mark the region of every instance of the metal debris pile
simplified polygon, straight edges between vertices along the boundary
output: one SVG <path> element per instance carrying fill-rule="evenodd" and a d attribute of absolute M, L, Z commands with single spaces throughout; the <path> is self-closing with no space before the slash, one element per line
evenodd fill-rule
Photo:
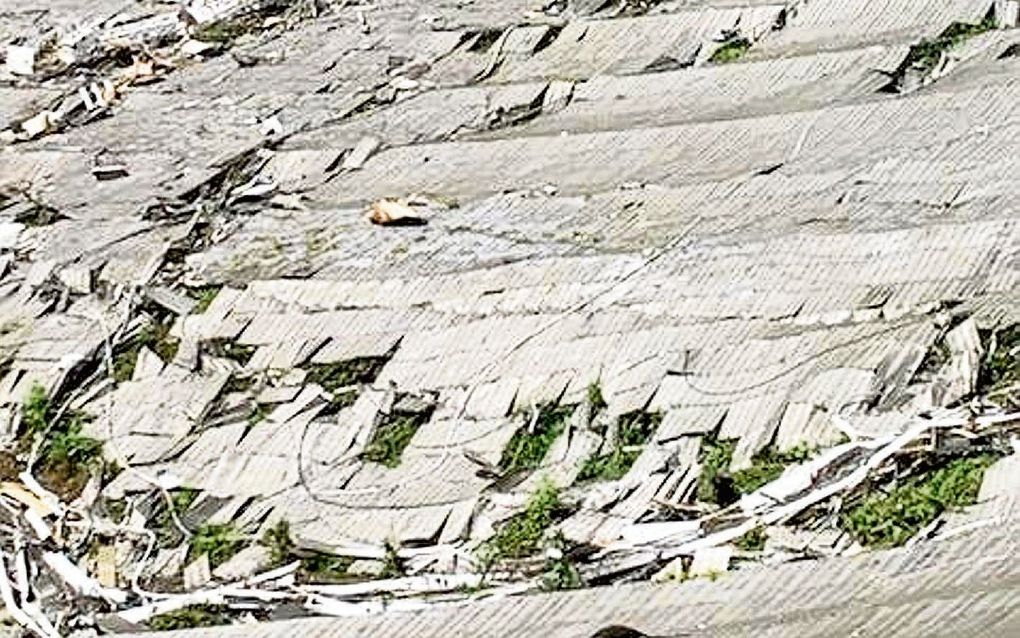
<path fill-rule="evenodd" d="M 312 615 L 346 616 L 464 604 L 486 597 L 623 582 L 711 577 L 740 566 L 854 554 L 864 550 L 862 530 L 874 529 L 880 546 L 948 537 L 1001 519 L 1000 505 L 983 517 L 940 502 L 919 520 L 869 520 L 864 528 L 846 524 L 845 514 L 869 498 L 880 501 L 941 471 L 972 471 L 950 487 L 955 503 L 992 505 L 1015 487 L 1015 478 L 977 490 L 987 467 L 1015 462 L 1020 413 L 1008 412 L 968 391 L 952 400 L 960 407 L 931 409 L 919 414 L 831 414 L 845 441 L 830 448 L 786 454 L 786 464 L 764 468 L 762 476 L 728 472 L 729 458 L 719 464 L 717 444 L 704 442 L 702 456 L 671 483 L 668 495 L 653 499 L 645 511 L 608 541 L 577 542 L 576 520 L 580 513 L 611 509 L 628 492 L 626 474 L 658 420 L 633 416 L 608 418 L 601 390 L 594 384 L 577 407 L 534 406 L 496 465 L 472 455 L 466 458 L 488 482 L 470 537 L 446 544 L 409 547 L 338 544 L 328 548 L 296 538 L 285 519 L 267 518 L 244 532 L 222 516 L 250 505 L 185 488 L 179 477 L 131 463 L 115 443 L 105 447 L 106 462 L 89 462 L 87 484 L 73 483 L 47 460 L 69 417 L 78 424 L 80 399 L 55 409 L 39 391 L 23 406 L 18 455 L 5 453 L 7 480 L 0 485 L 4 554 L 0 593 L 13 620 L 36 635 L 178 627 Z M 352 410 L 359 400 L 349 394 L 368 391 L 357 380 L 373 373 L 371 363 L 331 378 L 318 370 L 319 394 Z M 220 386 L 220 411 L 230 404 L 246 416 L 249 430 L 270 416 L 248 413 L 237 394 L 265 393 L 237 365 Z M 359 460 L 397 467 L 411 432 L 387 444 L 378 435 L 396 426 L 379 411 L 372 443 Z M 387 415 L 428 418 L 436 408 L 434 396 L 399 395 L 389 391 Z M 996 366 L 996 389 L 1012 388 L 1013 352 L 984 354 L 979 341 L 976 351 L 958 351 L 966 360 Z M 941 385 L 960 359 L 939 362 L 917 378 L 929 391 Z M 589 459 L 567 458 L 554 444 L 565 439 L 595 441 Z M 115 430 L 110 411 L 88 418 L 89 431 Z M 88 440 L 75 424 L 71 432 L 81 460 L 88 457 Z M 107 343 L 103 366 L 112 382 L 116 344 Z M 154 353 L 143 349 L 137 356 L 133 383 Z M 875 436 L 875 422 L 892 419 L 898 424 Z M 888 536 L 881 525 L 904 525 L 906 533 Z M 629 451 L 618 471 L 606 460 Z M 964 322 L 951 335 L 973 331 L 973 322 Z M 978 370 L 963 367 L 962 374 L 977 381 Z M 27 459 L 27 468 L 14 476 L 12 467 Z M 531 449 L 548 439 L 540 457 Z"/>
<path fill-rule="evenodd" d="M 187 628 L 316 616 L 352 616 L 470 604 L 481 599 L 633 582 L 747 577 L 745 567 L 840 556 L 949 538 L 1020 514 L 1016 506 L 1020 317 L 1016 164 L 1017 3 L 974 0 L 731 2 L 479 0 L 453 3 L 227 0 L 56 3 L 44 10 L 13 0 L 0 14 L 0 143 L 0 593 L 11 622 L 38 636 Z"/>

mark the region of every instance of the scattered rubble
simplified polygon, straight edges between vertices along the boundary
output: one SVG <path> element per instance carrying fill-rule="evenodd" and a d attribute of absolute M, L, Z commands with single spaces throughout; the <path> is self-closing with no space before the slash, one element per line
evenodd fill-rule
<path fill-rule="evenodd" d="M 1016 3 L 977 1 L 755 3 L 657 2 L 448 3 L 427 9 L 403 2 L 220 0 L 45 8 L 31 21 L 17 0 L 14 11 L 0 11 L 4 58 L 0 161 L 0 595 L 12 622 L 36 636 L 174 630 L 317 616 L 350 617 L 469 606 L 479 600 L 628 583 L 740 579 L 769 566 L 946 542 L 1014 516 L 1020 398 L 1014 160 Z"/>

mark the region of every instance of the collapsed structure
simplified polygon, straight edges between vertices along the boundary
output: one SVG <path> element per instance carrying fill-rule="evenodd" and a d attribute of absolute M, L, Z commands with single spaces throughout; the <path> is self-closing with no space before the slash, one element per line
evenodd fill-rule
<path fill-rule="evenodd" d="M 809 557 L 823 575 L 868 548 L 915 544 L 951 561 L 954 535 L 986 536 L 1015 513 L 1018 259 L 1015 201 L 1017 2 L 984 0 L 624 1 L 412 3 L 245 0 L 59 3 L 45 10 L 16 0 L 0 12 L 5 65 L 0 126 L 0 343 L 5 359 L 0 398 L 7 452 L 1 455 L 4 557 L 0 590 L 12 622 L 37 635 L 182 627 L 312 615 L 385 617 L 330 626 L 337 635 L 426 635 L 418 624 L 493 597 L 506 635 L 538 626 L 505 618 L 542 604 L 516 595 L 543 589 L 594 588 L 562 599 L 583 608 L 610 583 L 744 577 L 745 568 Z M 637 584 L 620 596 L 638 606 L 658 591 L 715 591 L 709 582 L 659 588 Z M 660 632 L 695 627 L 663 614 Z M 558 628 L 586 636 L 595 618 Z M 399 613 L 440 606 L 434 616 Z"/>

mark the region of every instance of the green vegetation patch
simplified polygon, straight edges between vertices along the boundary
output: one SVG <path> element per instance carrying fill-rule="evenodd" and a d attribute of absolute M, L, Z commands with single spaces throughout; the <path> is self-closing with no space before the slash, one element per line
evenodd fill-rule
<path fill-rule="evenodd" d="M 362 460 L 378 463 L 390 468 L 396 468 L 400 464 L 403 452 L 421 425 L 427 422 L 430 417 L 430 412 L 409 414 L 394 414 L 378 426 L 361 456 Z"/>
<path fill-rule="evenodd" d="M 192 32 L 192 38 L 199 41 L 229 47 L 237 40 L 248 34 L 255 33 L 259 30 L 269 12 L 254 12 L 226 20 L 222 20 L 199 26 Z"/>
<path fill-rule="evenodd" d="M 992 454 L 955 460 L 928 473 L 911 478 L 889 491 L 867 495 L 842 512 L 839 525 L 862 545 L 878 548 L 901 546 L 945 511 L 975 504 L 985 470 L 998 458 Z"/>
<path fill-rule="evenodd" d="M 43 484 L 66 500 L 73 500 L 82 490 L 93 470 L 98 470 L 102 463 L 102 442 L 82 434 L 83 426 L 92 419 L 89 415 L 76 411 L 65 412 L 59 420 L 53 421 L 52 406 L 45 389 L 40 384 L 33 384 L 22 407 L 22 420 L 23 430 L 19 445 L 22 450 L 29 450 L 37 436 L 43 437 L 39 453 L 40 480 Z"/>
<path fill-rule="evenodd" d="M 168 363 L 173 360 L 176 356 L 179 345 L 179 340 L 169 334 L 171 327 L 169 322 L 152 322 L 143 327 L 128 343 L 113 356 L 113 378 L 118 383 L 123 383 L 130 380 L 133 375 L 139 352 L 142 347 L 147 347 L 159 356 L 163 361 Z"/>
<path fill-rule="evenodd" d="M 734 541 L 734 545 L 740 550 L 749 552 L 756 551 L 763 551 L 767 540 L 767 533 L 763 527 L 758 527 L 753 529 Z"/>
<path fill-rule="evenodd" d="M 232 524 L 205 524 L 198 528 L 191 539 L 189 556 L 192 560 L 203 554 L 207 554 L 209 559 L 210 567 L 214 568 L 224 563 L 242 549 L 245 544 L 246 540 L 236 529 Z"/>
<path fill-rule="evenodd" d="M 708 59 L 711 64 L 724 64 L 734 62 L 742 58 L 750 48 L 752 44 L 750 40 L 741 36 L 737 36 L 729 39 L 713 52 L 712 56 Z"/>
<path fill-rule="evenodd" d="M 701 472 L 698 482 L 697 497 L 700 501 L 722 505 L 727 505 L 737 500 L 741 495 L 752 493 L 780 476 L 788 466 L 808 460 L 815 454 L 816 449 L 805 446 L 799 446 L 787 452 L 779 452 L 768 448 L 753 458 L 751 467 L 733 472 L 728 471 L 737 442 L 732 440 L 721 441 L 706 439 L 702 444 L 700 456 Z"/>
<path fill-rule="evenodd" d="M 304 582 L 333 582 L 349 580 L 353 577 L 347 572 L 353 561 L 349 558 L 317 553 L 302 556 L 296 548 L 291 536 L 289 522 L 282 520 L 263 533 L 260 543 L 269 550 L 270 558 L 270 567 L 278 567 L 296 560 L 300 561 L 298 576 Z"/>
<path fill-rule="evenodd" d="M 957 22 L 952 23 L 943 33 L 932 39 L 923 39 L 917 44 L 912 46 L 904 63 L 905 68 L 915 68 L 928 72 L 935 68 L 940 60 L 943 53 L 960 45 L 968 39 L 992 30 L 996 28 L 994 14 L 990 14 L 983 21 L 977 24 L 972 24 Z"/>
<path fill-rule="evenodd" d="M 380 577 L 385 578 L 394 578 L 401 577 L 406 575 L 406 567 L 403 560 L 399 555 L 397 546 L 391 542 L 387 541 L 384 545 L 385 554 L 384 555 L 382 568 L 380 572 Z"/>
<path fill-rule="evenodd" d="M 271 567 L 277 567 L 286 564 L 292 560 L 294 550 L 295 546 L 291 538 L 289 524 L 286 520 L 281 520 L 275 526 L 267 528 L 259 542 L 269 550 Z"/>
<path fill-rule="evenodd" d="M 123 499 L 117 499 L 101 498 L 99 502 L 101 506 L 101 512 L 115 524 L 120 524 L 124 521 L 127 514 L 127 502 Z"/>
<path fill-rule="evenodd" d="M 351 359 L 345 361 L 326 364 L 311 364 L 305 367 L 307 374 L 306 382 L 314 383 L 333 394 L 332 407 L 334 411 L 346 408 L 353 404 L 358 395 L 358 391 L 354 389 L 338 391 L 343 388 L 373 383 L 389 359 L 389 355 L 385 357 L 366 357 Z"/>
<path fill-rule="evenodd" d="M 307 381 L 319 385 L 329 392 L 333 392 L 343 387 L 374 382 L 389 358 L 385 357 L 364 357 L 328 364 L 312 364 L 307 367 Z"/>
<path fill-rule="evenodd" d="M 299 576 L 306 582 L 337 582 L 347 580 L 358 578 L 347 571 L 353 563 L 353 558 L 316 553 L 311 555 L 300 558 Z"/>
<path fill-rule="evenodd" d="M 265 420 L 271 412 L 271 410 L 267 405 L 256 403 L 252 403 L 252 404 L 246 419 L 250 428 Z"/>
<path fill-rule="evenodd" d="M 194 605 L 155 616 L 148 621 L 149 627 L 156 631 L 165 631 L 223 625 L 229 623 L 229 618 L 226 614 L 226 608 L 222 606 L 206 605 Z"/>
<path fill-rule="evenodd" d="M 192 310 L 192 314 L 200 314 L 206 312 L 221 290 L 221 286 L 204 286 L 188 290 L 192 297 L 196 300 L 196 304 Z"/>
<path fill-rule="evenodd" d="M 805 446 L 798 446 L 786 452 L 779 452 L 772 449 L 767 449 L 752 458 L 752 467 L 737 471 L 732 474 L 735 489 L 741 494 L 748 494 L 753 492 L 781 476 L 785 469 L 791 465 L 805 462 L 814 456 L 817 452 L 816 448 Z"/>
<path fill-rule="evenodd" d="M 588 385 L 587 396 L 588 402 L 592 409 L 593 413 L 603 410 L 608 406 L 605 400 L 600 383 L 595 382 Z"/>
<path fill-rule="evenodd" d="M 991 350 L 980 368 L 979 373 L 978 385 L 982 392 L 989 392 L 999 390 L 1020 384 L 1020 325 L 1014 325 L 994 333 L 994 340 L 990 334 L 985 339 L 987 349 Z M 994 343 L 994 350 L 990 349 Z"/>
<path fill-rule="evenodd" d="M 538 407 L 538 416 L 533 430 L 530 430 L 530 419 L 516 431 L 504 449 L 500 462 L 500 468 L 507 472 L 513 472 L 521 470 L 532 470 L 539 467 L 543 459 L 555 440 L 564 430 L 576 406 L 560 406 L 549 403 Z"/>
<path fill-rule="evenodd" d="M 182 542 L 183 535 L 174 522 L 173 517 L 165 500 L 161 498 L 159 507 L 152 520 L 155 528 L 156 540 L 159 547 L 167 548 L 176 546 Z M 181 488 L 170 492 L 170 499 L 173 505 L 173 512 L 179 517 L 188 511 L 198 496 L 200 491 L 189 488 Z"/>
<path fill-rule="evenodd" d="M 568 512 L 561 501 L 559 489 L 549 481 L 543 481 L 528 501 L 525 510 L 509 518 L 500 525 L 493 537 L 487 540 L 480 549 L 479 553 L 483 563 L 490 566 L 503 560 L 526 558 L 534 555 L 541 549 L 544 535 L 548 528 Z"/>
<path fill-rule="evenodd" d="M 578 477 L 578 481 L 595 480 L 619 480 L 627 473 L 641 452 L 641 447 L 645 445 L 661 422 L 663 416 L 659 413 L 634 412 L 620 417 L 618 438 L 610 451 L 589 458 L 582 467 Z"/>
<path fill-rule="evenodd" d="M 540 584 L 541 589 L 545 591 L 559 591 L 583 588 L 587 585 L 584 580 L 571 557 L 571 549 L 570 544 L 561 534 L 557 534 L 549 543 L 549 548 L 556 550 L 554 555 L 546 559 L 545 567 L 541 577 Z"/>
<path fill-rule="evenodd" d="M 729 486 L 728 470 L 737 442 L 730 440 L 720 441 L 705 437 L 702 443 L 698 459 L 702 469 L 698 479 L 696 495 L 698 500 L 722 505 L 729 500 L 729 493 L 733 490 Z"/>

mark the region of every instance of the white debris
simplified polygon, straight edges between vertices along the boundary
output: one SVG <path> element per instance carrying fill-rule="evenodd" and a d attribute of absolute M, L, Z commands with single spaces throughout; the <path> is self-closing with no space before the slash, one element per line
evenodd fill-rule
<path fill-rule="evenodd" d="M 34 67 L 36 51 L 35 47 L 18 45 L 8 45 L 6 51 L 6 67 L 8 72 L 14 75 L 31 76 L 35 71 Z"/>

